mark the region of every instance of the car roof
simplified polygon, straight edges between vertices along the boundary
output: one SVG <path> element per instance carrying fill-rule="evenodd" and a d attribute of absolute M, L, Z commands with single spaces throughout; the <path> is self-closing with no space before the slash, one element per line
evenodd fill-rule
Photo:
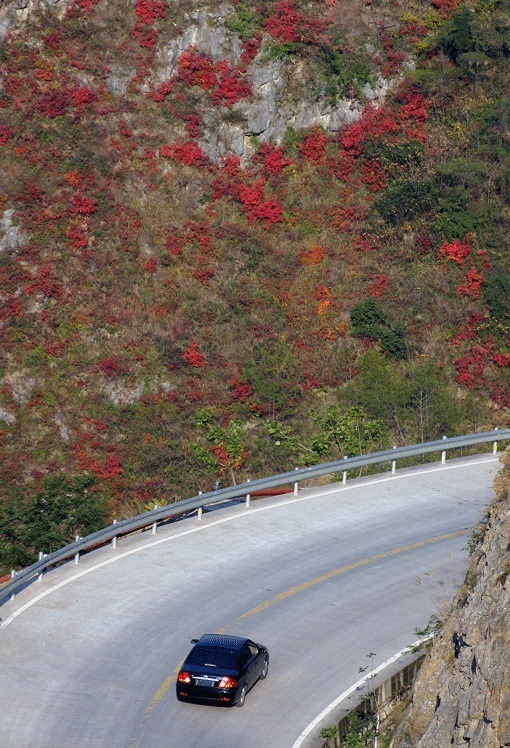
<path fill-rule="evenodd" d="M 243 637 L 219 634 L 204 634 L 198 641 L 195 646 L 204 646 L 228 649 L 233 650 L 240 650 L 249 640 Z"/>

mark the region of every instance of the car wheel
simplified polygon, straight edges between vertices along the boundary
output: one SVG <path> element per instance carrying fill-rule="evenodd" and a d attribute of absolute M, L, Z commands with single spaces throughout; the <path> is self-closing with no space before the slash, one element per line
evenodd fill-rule
<path fill-rule="evenodd" d="M 266 678 L 268 673 L 268 667 L 269 663 L 268 658 L 265 658 L 263 668 L 260 676 L 260 680 L 262 680 Z"/>
<path fill-rule="evenodd" d="M 237 701 L 236 704 L 237 707 L 243 707 L 245 702 L 246 692 L 246 686 L 243 686 Z"/>

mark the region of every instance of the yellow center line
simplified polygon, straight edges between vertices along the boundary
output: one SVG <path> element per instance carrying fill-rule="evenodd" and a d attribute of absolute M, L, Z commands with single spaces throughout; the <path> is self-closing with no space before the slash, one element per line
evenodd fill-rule
<path fill-rule="evenodd" d="M 318 584 L 358 568 L 366 566 L 377 561 L 408 552 L 422 547 L 428 544 L 434 544 L 466 534 L 469 530 L 460 530 L 447 534 L 434 537 L 408 545 L 395 548 L 338 568 L 325 573 L 293 587 L 278 594 L 239 616 L 235 621 L 240 621 L 253 616 L 282 601 L 289 597 Z M 171 686 L 175 681 L 182 664 L 182 660 L 170 676 L 165 680 L 155 693 L 146 709 L 145 714 L 139 729 L 138 734 L 143 733 L 150 714 L 165 696 Z M 137 748 L 140 744 L 141 738 L 131 741 L 130 748 Z M 220 629 L 215 633 L 226 633 L 230 626 Z"/>
<path fill-rule="evenodd" d="M 284 600 L 289 597 L 313 586 L 353 570 L 387 558 L 411 551 L 424 546 L 424 545 L 436 543 L 462 535 L 466 534 L 467 530 L 460 530 L 452 533 L 431 538 L 409 545 L 399 547 L 358 561 L 338 568 L 330 571 L 282 592 L 265 601 L 249 611 L 244 613 L 235 620 L 239 621 L 253 616 L 265 610 L 269 607 Z"/>

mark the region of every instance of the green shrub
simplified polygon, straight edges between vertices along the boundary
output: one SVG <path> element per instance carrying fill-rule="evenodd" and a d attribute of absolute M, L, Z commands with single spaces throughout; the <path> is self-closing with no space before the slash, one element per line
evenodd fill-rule
<path fill-rule="evenodd" d="M 226 17 L 224 22 L 227 29 L 245 40 L 253 38 L 254 32 L 261 26 L 261 18 L 255 10 L 250 7 L 247 3 L 241 2 L 236 5 L 234 12 Z"/>
<path fill-rule="evenodd" d="M 392 225 L 398 225 L 405 221 L 428 212 L 434 207 L 437 198 L 431 182 L 411 180 L 398 183 L 390 186 L 374 201 L 374 206 L 386 222 Z"/>

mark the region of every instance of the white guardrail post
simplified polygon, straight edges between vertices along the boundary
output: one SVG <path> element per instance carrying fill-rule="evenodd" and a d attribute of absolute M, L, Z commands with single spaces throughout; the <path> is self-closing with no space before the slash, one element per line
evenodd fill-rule
<path fill-rule="evenodd" d="M 41 579 L 46 570 L 73 558 L 76 564 L 84 553 L 109 543 L 116 549 L 118 539 L 128 534 L 151 528 L 154 535 L 159 522 L 187 517 L 198 511 L 198 520 L 201 520 L 204 507 L 222 502 L 239 501 L 243 496 L 248 507 L 255 492 L 294 484 L 294 496 L 298 494 L 300 480 L 342 473 L 342 486 L 346 483 L 349 471 L 391 462 L 391 472 L 395 473 L 397 459 L 420 457 L 440 453 L 441 464 L 445 464 L 447 451 L 468 448 L 483 444 L 491 445 L 493 455 L 497 454 L 498 442 L 503 441 L 510 442 L 510 428 L 499 428 L 490 431 L 440 439 L 409 446 L 397 447 L 354 457 L 344 457 L 338 460 L 309 467 L 297 468 L 290 471 L 254 480 L 222 489 L 218 488 L 205 494 L 201 491 L 195 496 L 122 520 L 115 520 L 107 527 L 98 530 L 83 538 L 78 538 L 72 543 L 48 554 L 40 551 L 39 560 L 24 569 L 12 573 L 12 579 L 0 586 L 0 605 L 36 579 Z"/>
<path fill-rule="evenodd" d="M 347 470 L 343 470 L 342 473 L 342 485 L 346 485 L 347 481 L 347 476 L 348 472 Z M 344 460 L 348 459 L 347 456 L 344 456 Z"/>
<path fill-rule="evenodd" d="M 394 475 L 395 475 L 396 471 L 396 459 L 393 459 L 391 462 L 391 474 Z M 394 445 L 392 450 L 396 450 L 397 449 L 396 445 Z"/>
<path fill-rule="evenodd" d="M 446 462 L 446 452 L 444 449 L 441 453 L 441 464 L 443 464 L 443 466 Z M 444 440 L 448 439 L 447 438 L 447 436 L 445 435 L 441 438 Z"/>
<path fill-rule="evenodd" d="M 245 502 L 245 507 L 247 508 L 251 507 L 250 506 L 251 495 L 249 491 L 246 493 Z M 248 478 L 246 482 L 248 484 L 250 484 L 251 480 Z"/>

